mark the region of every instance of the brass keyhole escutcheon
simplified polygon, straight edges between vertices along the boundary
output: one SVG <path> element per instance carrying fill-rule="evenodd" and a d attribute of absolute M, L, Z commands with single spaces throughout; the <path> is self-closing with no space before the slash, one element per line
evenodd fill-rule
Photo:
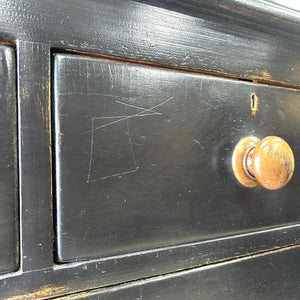
<path fill-rule="evenodd" d="M 261 140 L 255 137 L 251 136 L 242 139 L 235 147 L 232 158 L 232 165 L 235 176 L 241 184 L 247 187 L 253 187 L 260 185 L 269 190 L 276 190 L 282 188 L 288 183 L 292 176 L 294 171 L 294 157 L 291 147 L 282 138 L 274 136 L 267 137 Z"/>

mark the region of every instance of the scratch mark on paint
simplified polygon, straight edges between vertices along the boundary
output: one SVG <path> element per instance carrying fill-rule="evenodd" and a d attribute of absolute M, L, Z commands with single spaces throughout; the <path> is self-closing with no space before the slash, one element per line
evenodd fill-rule
<path fill-rule="evenodd" d="M 112 119 L 119 118 L 125 118 L 129 116 L 127 115 L 117 115 L 113 116 L 104 116 L 92 118 L 95 120 L 102 119 L 110 119 L 114 118 Z"/>
<path fill-rule="evenodd" d="M 143 300 L 143 288 L 141 285 L 140 290 L 140 300 Z"/>
<path fill-rule="evenodd" d="M 122 121 L 125 120 L 133 118 L 146 116 L 157 115 L 161 115 L 161 113 L 152 110 L 154 109 L 160 106 L 161 106 L 174 98 L 175 97 L 170 97 L 158 104 L 149 108 L 143 108 L 141 107 L 142 110 L 136 114 L 130 115 L 125 117 L 111 122 L 92 129 L 82 133 L 81 135 L 83 135 L 106 127 L 111 125 Z M 148 111 L 154 111 L 151 113 L 145 113 Z M 113 118 L 113 117 L 114 116 L 110 117 Z M 125 104 L 124 102 L 123 104 Z"/>
<path fill-rule="evenodd" d="M 138 171 L 139 167 L 137 163 L 133 145 L 132 141 L 132 137 L 129 123 L 129 119 L 137 117 L 141 117 L 155 115 L 161 115 L 163 114 L 154 110 L 154 109 L 160 106 L 175 98 L 172 96 L 157 104 L 149 108 L 146 108 L 126 103 L 119 101 L 115 101 L 118 103 L 126 106 L 126 109 L 131 106 L 142 110 L 136 114 L 123 116 L 124 115 L 104 117 L 100 116 L 101 117 L 95 117 L 91 119 L 91 129 L 81 134 L 91 133 L 90 151 L 90 155 L 88 171 L 87 182 L 88 183 L 105 179 L 119 176 L 132 173 Z M 128 139 L 131 153 L 134 164 L 134 169 L 128 171 L 117 173 L 110 175 L 91 180 L 91 173 L 93 157 L 94 137 L 94 133 L 95 131 L 106 127 L 119 122 L 123 121 L 126 120 L 128 133 Z M 103 125 L 94 128 L 94 120 L 99 119 L 110 119 L 115 118 L 120 118 Z"/>
<path fill-rule="evenodd" d="M 205 149 L 203 145 L 201 144 L 199 140 L 195 139 L 192 140 L 197 144 L 201 146 L 200 147 L 204 150 Z"/>
<path fill-rule="evenodd" d="M 136 169 L 138 168 L 136 158 L 134 152 L 132 141 L 131 133 L 130 130 L 129 121 L 127 118 L 127 122 L 128 136 L 129 142 L 131 150 L 132 155 L 134 162 L 135 167 Z"/>
<path fill-rule="evenodd" d="M 93 182 L 94 182 L 106 179 L 120 176 L 132 173 L 137 172 L 139 168 L 137 167 L 138 168 L 129 171 L 118 173 L 110 175 L 95 179 L 90 180 L 88 183 Z"/>
<path fill-rule="evenodd" d="M 113 76 L 112 73 L 110 65 L 108 63 L 108 68 L 110 76 L 111 86 L 112 89 L 114 86 Z"/>
<path fill-rule="evenodd" d="M 92 162 L 93 152 L 94 136 L 94 131 L 92 130 L 91 134 L 91 138 L 90 153 L 90 158 L 89 165 L 88 174 L 87 183 L 91 182 L 90 181 L 90 177 Z M 94 118 L 92 118 L 92 123 L 91 125 L 93 130 Z"/>
<path fill-rule="evenodd" d="M 87 131 L 81 134 L 82 135 L 104 128 L 113 124 L 118 123 L 122 121 L 137 117 L 141 117 L 154 115 L 156 115 L 152 113 L 150 114 L 141 114 L 141 111 L 140 113 L 133 115 L 127 116 L 116 120 L 103 125 L 97 127 Z M 103 117 L 99 117 L 97 118 L 93 118 L 94 120 L 96 119 L 100 119 Z M 109 118 L 115 118 L 117 117 L 113 116 Z"/>
<path fill-rule="evenodd" d="M 151 113 L 161 115 L 161 113 L 154 111 L 150 108 L 148 109 L 144 107 L 139 106 L 131 104 L 116 100 L 115 102 L 126 106 L 127 107 L 131 107 L 144 110 L 145 112 L 150 111 Z"/>
<path fill-rule="evenodd" d="M 174 99 L 174 96 L 170 96 L 172 97 L 168 97 L 167 99 L 156 105 L 151 107 L 150 109 L 153 110 L 153 109 L 161 106 L 173 99 Z"/>

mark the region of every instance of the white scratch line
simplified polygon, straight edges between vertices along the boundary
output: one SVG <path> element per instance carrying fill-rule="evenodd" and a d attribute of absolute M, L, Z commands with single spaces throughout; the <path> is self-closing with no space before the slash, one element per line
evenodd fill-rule
<path fill-rule="evenodd" d="M 110 66 L 108 63 L 108 68 L 110 76 L 111 82 L 111 88 L 113 88 L 114 87 L 113 82 L 114 84 L 113 77 Z"/>
<path fill-rule="evenodd" d="M 201 99 L 203 95 L 203 80 L 201 80 L 200 85 L 200 93 L 201 97 L 200 95 Z"/>
<path fill-rule="evenodd" d="M 168 102 L 173 99 L 174 99 L 174 96 L 172 96 L 168 98 L 162 102 L 150 108 L 152 111 L 155 107 L 156 108 Z"/>
<path fill-rule="evenodd" d="M 138 168 L 129 171 L 118 173 L 111 175 L 110 175 L 96 179 L 91 180 L 88 182 L 93 182 L 102 180 L 110 178 L 119 176 L 132 173 L 137 172 L 139 168 L 137 167 Z"/>
<path fill-rule="evenodd" d="M 93 129 L 91 135 L 90 156 L 89 167 L 88 174 L 87 183 L 91 182 L 90 181 L 91 166 L 92 164 L 93 149 L 94 137 L 94 132 Z M 93 128 L 94 118 L 92 118 L 92 130 Z"/>
<path fill-rule="evenodd" d="M 157 115 L 153 113 L 147 114 L 140 114 L 143 112 L 140 112 L 140 113 L 122 118 L 119 119 L 108 123 L 92 129 L 82 133 L 81 135 L 83 135 L 89 133 L 93 131 L 98 130 L 111 125 L 122 121 L 125 120 L 137 117 L 142 117 L 146 116 Z"/>
<path fill-rule="evenodd" d="M 131 149 L 132 156 L 134 161 L 135 167 L 136 168 L 138 168 L 136 158 L 135 156 L 133 147 L 131 134 L 129 125 L 129 121 L 127 118 L 127 125 L 129 137 L 129 141 Z"/>
<path fill-rule="evenodd" d="M 206 149 L 204 147 L 198 140 L 194 139 L 193 140 L 194 142 L 201 146 L 202 149 Z"/>
<path fill-rule="evenodd" d="M 175 98 L 172 96 L 162 102 L 154 106 L 147 109 L 145 109 L 136 114 L 128 116 L 125 117 L 108 123 L 92 129 L 82 133 L 81 135 L 83 135 L 91 132 L 92 131 L 98 130 L 106 127 L 111 125 L 122 121 L 125 120 L 137 117 L 149 116 L 153 115 L 157 115 L 157 114 L 161 115 L 162 114 L 158 112 L 154 112 L 149 114 L 145 114 L 145 112 L 150 111 L 154 110 L 153 109 L 158 107 Z M 100 116 L 99 118 L 101 118 Z"/>
<path fill-rule="evenodd" d="M 81 134 L 85 134 L 91 132 L 91 144 L 90 157 L 88 174 L 87 183 L 93 182 L 105 179 L 119 176 L 132 173 L 138 171 L 139 167 L 138 167 L 133 147 L 131 134 L 128 120 L 135 117 L 140 117 L 149 115 L 157 115 L 157 114 L 161 115 L 161 113 L 153 111 L 153 109 L 158 107 L 175 98 L 172 96 L 162 102 L 152 107 L 147 109 L 140 107 L 135 107 L 143 110 L 138 113 L 130 116 L 121 117 L 123 116 L 100 117 L 92 118 L 92 129 L 88 131 Z M 128 171 L 114 174 L 96 179 L 90 180 L 90 176 L 92 163 L 93 151 L 94 136 L 94 132 L 95 130 L 103 128 L 115 123 L 123 121 L 123 120 L 127 120 L 127 125 L 129 137 L 129 141 L 133 158 L 134 159 L 135 169 L 133 170 Z M 120 117 L 120 119 L 113 121 L 98 127 L 94 128 L 94 120 L 96 119 L 109 118 L 117 118 L 115 117 Z M 131 104 L 127 104 L 117 101 L 115 101 L 121 103 L 128 106 L 132 106 Z M 153 113 L 146 114 L 147 111 L 151 111 Z"/>
<path fill-rule="evenodd" d="M 157 114 L 161 115 L 162 114 L 155 111 L 153 111 L 150 107 L 149 109 L 147 108 L 135 105 L 126 103 L 121 101 L 116 100 L 115 102 L 126 106 L 127 107 L 131 107 L 135 108 L 140 109 L 146 112 L 147 111 L 149 111 L 153 113 L 153 114 Z"/>
<path fill-rule="evenodd" d="M 140 300 L 143 300 L 143 288 L 144 287 L 140 286 Z"/>
<path fill-rule="evenodd" d="M 95 120 L 102 119 L 106 119 L 121 118 L 125 118 L 129 116 L 127 115 L 117 115 L 115 116 L 106 116 L 92 118 Z"/>

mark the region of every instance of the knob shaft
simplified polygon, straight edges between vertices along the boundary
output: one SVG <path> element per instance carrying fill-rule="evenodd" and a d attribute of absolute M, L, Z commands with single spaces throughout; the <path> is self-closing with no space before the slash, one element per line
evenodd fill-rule
<path fill-rule="evenodd" d="M 270 136 L 260 140 L 255 137 L 248 137 L 241 140 L 236 146 L 234 150 L 232 161 L 233 170 L 236 177 L 240 183 L 248 187 L 253 187 L 259 184 L 265 188 L 271 190 L 276 190 L 281 188 L 287 184 L 291 178 L 294 170 L 294 156 L 290 147 L 282 138 L 274 136 Z"/>

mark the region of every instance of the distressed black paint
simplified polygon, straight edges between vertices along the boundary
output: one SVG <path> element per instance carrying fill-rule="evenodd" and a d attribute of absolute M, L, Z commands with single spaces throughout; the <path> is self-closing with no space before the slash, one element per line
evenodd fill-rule
<path fill-rule="evenodd" d="M 253 135 L 261 137 L 277 135 L 287 140 L 293 149 L 297 149 L 300 124 L 300 92 L 230 80 L 220 79 L 170 70 L 78 56 L 59 54 L 55 56 L 54 97 L 56 160 L 56 182 L 58 245 L 58 261 L 64 261 L 100 257 L 194 241 L 296 222 L 299 216 L 299 171 L 297 167 L 291 182 L 282 190 L 270 192 L 262 188 L 248 189 L 240 185 L 232 174 L 231 163 L 232 152 L 237 142 L 245 136 Z M 253 116 L 251 108 L 251 96 L 254 91 L 259 99 L 257 114 Z M 300 161 L 296 154 L 296 165 Z"/>
<path fill-rule="evenodd" d="M 15 41 L 17 39 L 46 44 L 63 49 L 72 49 L 98 53 L 136 60 L 163 64 L 206 71 L 229 76 L 300 85 L 300 72 L 298 64 L 300 58 L 299 27 L 300 17 L 296 12 L 286 11 L 264 3 L 253 4 L 251 0 L 247 3 L 228 0 L 224 3 L 205 1 L 171 1 L 171 3 L 164 1 L 158 4 L 166 9 L 132 1 L 114 0 L 97 0 L 93 1 L 67 0 L 39 1 L 7 0 L 2 3 L 0 19 L 2 33 L 2 38 Z M 150 4 L 157 1 L 149 0 Z"/>
<path fill-rule="evenodd" d="M 8 46 L 0 45 L 0 273 L 11 271 L 17 269 L 19 258 L 19 250 L 18 209 L 18 186 L 17 182 L 18 178 L 17 155 L 17 141 L 16 118 L 16 71 L 15 52 L 14 48 Z"/>
<path fill-rule="evenodd" d="M 71 297 L 61 299 L 118 300 L 129 300 L 133 299 L 144 300 L 156 299 L 163 300 L 180 300 L 209 299 L 213 300 L 226 299 L 230 300 L 249 299 L 262 299 L 266 300 L 281 299 L 297 299 L 300 292 L 299 282 L 300 270 L 296 262 L 300 260 L 300 249 L 298 247 L 290 249 L 239 260 L 233 261 L 215 266 L 210 266 L 206 268 L 195 269 L 162 277 L 119 286 L 114 288 L 92 292 L 88 292 Z"/>
<path fill-rule="evenodd" d="M 17 72 L 19 148 L 20 229 L 20 266 L 16 272 L 2 274 L 0 278 L 0 298 L 27 299 L 56 297 L 60 295 L 82 291 L 196 267 L 202 265 L 299 243 L 299 224 L 281 225 L 288 220 L 296 220 L 297 206 L 292 213 L 286 204 L 297 196 L 282 191 L 283 198 L 274 205 L 269 197 L 264 202 L 272 204 L 255 207 L 259 214 L 268 215 L 267 222 L 274 218 L 274 227 L 239 235 L 232 231 L 230 236 L 211 240 L 211 233 L 206 237 L 210 239 L 173 246 L 133 252 L 129 254 L 70 263 L 58 264 L 54 262 L 55 239 L 53 222 L 56 212 L 53 201 L 55 170 L 52 165 L 51 93 L 52 85 L 51 52 L 75 51 L 86 55 L 107 56 L 112 60 L 116 58 L 125 60 L 130 65 L 133 61 L 145 64 L 166 67 L 173 74 L 175 69 L 182 69 L 238 79 L 259 80 L 266 83 L 299 88 L 299 14 L 263 2 L 226 0 L 221 2 L 196 0 L 192 1 L 142 1 L 155 6 L 129 1 L 108 1 L 104 0 L 86 1 L 74 0 L 58 1 L 6 0 L 1 2 L 0 17 L 0 42 L 15 45 Z M 276 107 L 276 117 L 282 121 L 277 129 L 291 140 L 295 139 L 294 129 L 299 119 L 297 111 L 293 107 L 285 106 L 285 98 L 280 106 Z M 285 95 L 285 90 L 276 89 L 265 104 L 271 107 L 278 91 L 279 95 Z M 217 172 L 220 181 L 230 177 L 212 168 L 209 173 Z M 128 136 L 124 130 L 115 134 L 123 136 L 122 143 Z M 228 100 L 220 98 L 217 107 L 222 107 Z M 274 121 L 271 110 L 264 119 Z M 233 196 L 235 206 L 240 204 L 240 197 Z M 245 206 L 255 208 L 251 202 L 239 208 L 237 215 Z M 214 120 L 207 121 L 207 128 L 213 128 Z M 288 276 L 288 284 L 293 285 L 296 279 Z M 271 129 L 267 127 L 258 130 L 263 134 Z M 216 206 L 215 217 L 219 214 L 221 208 Z M 147 130 L 136 123 L 134 128 Z M 138 132 L 131 132 L 134 141 Z M 215 87 L 221 92 L 225 85 Z M 147 121 L 147 126 L 158 126 Z M 181 215 L 180 222 L 188 215 Z M 252 281 L 248 289 L 256 285 Z M 296 95 L 291 90 L 287 95 Z M 189 203 L 198 203 L 196 198 Z M 225 220 L 222 215 L 219 225 Z M 296 157 L 300 149 L 295 148 Z M 129 163 L 126 168 L 136 166 Z M 166 176 L 179 175 L 175 172 Z M 159 132 L 158 136 L 162 137 L 164 132 Z M 229 120 L 224 117 L 224 125 Z M 246 225 L 235 223 L 237 227 Z M 285 207 L 282 213 L 279 207 Z M 288 119 L 280 119 L 288 115 Z M 192 217 L 191 224 L 196 221 Z"/>

